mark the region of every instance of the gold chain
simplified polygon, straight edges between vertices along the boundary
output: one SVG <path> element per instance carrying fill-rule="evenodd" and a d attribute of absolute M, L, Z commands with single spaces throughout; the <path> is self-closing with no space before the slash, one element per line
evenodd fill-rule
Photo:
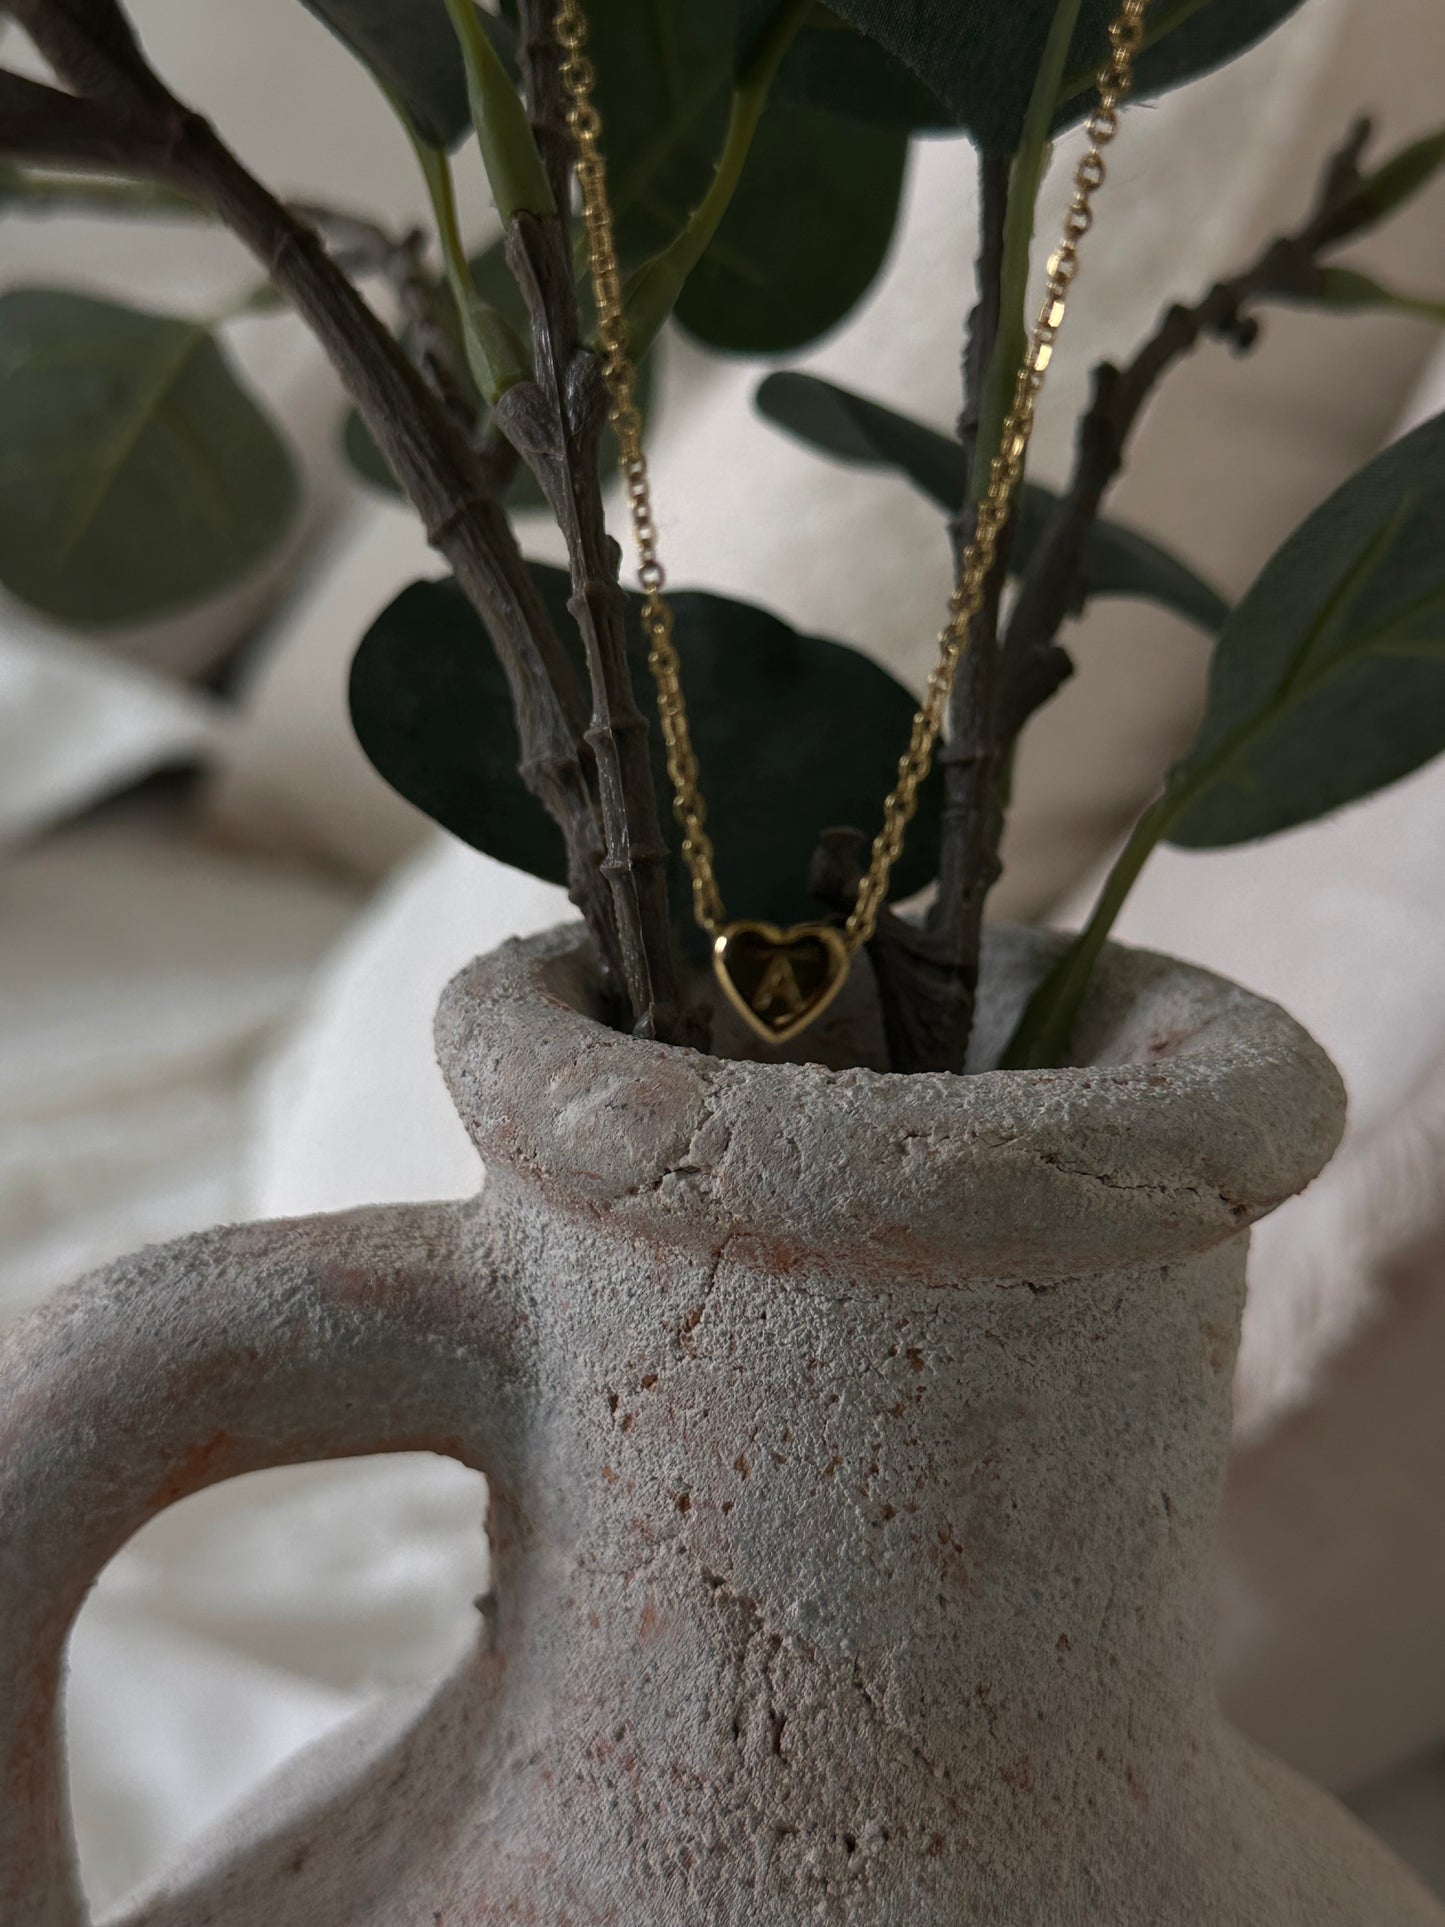
<path fill-rule="evenodd" d="M 1090 145 L 1077 167 L 1059 246 L 1049 260 L 1046 292 L 1031 334 L 970 540 L 964 552 L 934 666 L 883 811 L 883 821 L 842 938 L 850 955 L 870 940 L 945 720 L 950 692 L 989 578 L 1024 466 L 1038 399 L 1079 261 L 1079 244 L 1093 223 L 1093 198 L 1105 177 L 1104 151 L 1118 131 L 1118 110 L 1131 88 L 1148 0 L 1125 0 L 1109 32 L 1111 54 L 1097 77 L 1097 102 L 1085 126 Z M 601 142 L 602 122 L 592 98 L 596 75 L 585 51 L 587 30 L 580 0 L 559 0 L 556 16 L 569 128 L 573 134 L 604 372 L 638 557 L 650 667 L 657 686 L 659 715 L 698 924 L 715 939 L 725 932 L 726 914 L 717 882 L 697 759 L 692 746 L 654 517 L 624 313 L 621 280 Z"/>

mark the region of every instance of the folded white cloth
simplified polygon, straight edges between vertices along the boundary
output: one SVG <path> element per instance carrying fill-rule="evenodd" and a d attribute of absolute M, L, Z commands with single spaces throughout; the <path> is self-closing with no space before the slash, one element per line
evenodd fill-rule
<path fill-rule="evenodd" d="M 159 768 L 204 758 L 213 752 L 226 726 L 222 705 L 168 676 L 56 631 L 11 605 L 0 611 L 0 849 L 34 834 Z"/>
<path fill-rule="evenodd" d="M 108 1568 L 87 1607 L 71 1647 L 68 1698 L 72 1784 L 87 1891 L 96 1910 L 107 1908 L 313 1738 L 375 1704 L 386 1692 L 448 1671 L 475 1632 L 475 1601 L 488 1585 L 484 1481 L 447 1459 L 408 1456 L 293 1468 L 243 1479 L 176 1506 L 135 1538 Z"/>
<path fill-rule="evenodd" d="M 480 1162 L 450 1102 L 433 1054 L 432 1022 L 439 995 L 453 974 L 504 935 L 530 935 L 575 914 L 562 890 L 503 865 L 435 832 L 378 897 L 315 983 L 306 1018 L 276 1058 L 264 1083 L 251 1175 L 248 1216 L 282 1216 L 387 1200 L 420 1200 L 472 1194 L 481 1180 Z"/>
<path fill-rule="evenodd" d="M 81 1270 L 143 1243 L 242 1214 L 241 1171 L 250 1129 L 250 1080 L 323 954 L 355 912 L 352 893 L 313 878 L 196 845 L 187 813 L 178 804 L 145 804 L 54 834 L 0 865 L 0 1322 Z"/>

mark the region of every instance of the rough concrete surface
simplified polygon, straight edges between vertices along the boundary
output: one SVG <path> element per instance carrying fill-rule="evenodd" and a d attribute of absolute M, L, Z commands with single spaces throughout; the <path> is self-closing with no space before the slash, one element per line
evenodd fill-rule
<path fill-rule="evenodd" d="M 0 1358 L 0 1917 L 22 1927 L 84 1927 L 63 1796 L 57 1700 L 66 1632 L 95 1573 L 140 1522 L 187 1491 L 255 1467 L 358 1452 L 434 1448 L 487 1473 L 496 1580 L 472 1653 L 452 1679 L 305 1757 L 126 1917 L 131 1927 L 1024 1927 L 1445 1927 L 1445 1914 L 1342 1809 L 1245 1745 L 1219 1721 L 1212 1683 L 1212 1565 L 1248 1224 L 1308 1181 L 1334 1148 L 1343 1100 L 1329 1061 L 1283 1012 L 1198 971 L 1141 954 L 1110 952 L 1078 1034 L 1080 1068 L 968 1078 L 727 1061 L 629 1039 L 597 1023 L 585 953 L 573 929 L 497 951 L 451 985 L 438 1018 L 439 1055 L 489 1176 L 479 1201 L 221 1230 L 121 1262 L 62 1296 L 15 1336 Z M 1048 956 L 1049 939 L 996 939 L 983 1030 L 999 1035 Z"/>

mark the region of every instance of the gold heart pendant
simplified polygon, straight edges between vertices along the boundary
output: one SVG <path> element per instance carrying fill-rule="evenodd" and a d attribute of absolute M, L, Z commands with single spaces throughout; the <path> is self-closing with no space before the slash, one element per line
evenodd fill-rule
<path fill-rule="evenodd" d="M 831 926 L 806 924 L 784 930 L 767 922 L 745 921 L 730 924 L 713 942 L 714 973 L 730 1002 L 762 1040 L 776 1044 L 785 1043 L 815 1021 L 839 993 L 847 977 L 851 956 L 841 933 Z"/>

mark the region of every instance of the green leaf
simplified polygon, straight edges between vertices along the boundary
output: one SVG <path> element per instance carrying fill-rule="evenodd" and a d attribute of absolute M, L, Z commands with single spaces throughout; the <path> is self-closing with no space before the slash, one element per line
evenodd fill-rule
<path fill-rule="evenodd" d="M 282 539 L 299 504 L 299 487 L 291 459 L 274 429 L 239 383 L 205 324 L 147 313 L 65 290 L 26 288 L 0 295 L 0 578 L 14 594 L 61 621 L 93 626 L 137 621 L 196 602 L 226 586 L 259 563 Z"/>
<path fill-rule="evenodd" d="M 1227 623 L 1214 650 L 1206 714 L 1196 741 L 1170 778 L 1168 840 L 1187 847 L 1218 847 L 1262 837 L 1318 817 L 1399 779 L 1445 749 L 1445 418 L 1442 413 L 1396 442 L 1338 489 L 1277 552 Z"/>
<path fill-rule="evenodd" d="M 1378 224 L 1421 190 L 1445 165 L 1445 128 L 1409 144 L 1361 180 L 1357 187 L 1334 208 L 1323 232 L 1331 243 L 1346 239 Z"/>
<path fill-rule="evenodd" d="M 525 302 L 506 262 L 504 241 L 500 240 L 470 259 L 467 264 L 477 296 L 500 315 L 523 340 L 527 338 L 529 324 Z M 401 492 L 367 428 L 353 408 L 345 418 L 341 440 L 346 459 L 362 481 L 386 493 L 400 497 Z M 546 502 L 530 470 L 520 466 L 504 499 L 513 510 L 546 509 Z M 636 397 L 646 425 L 652 396 L 656 351 L 637 367 Z M 607 480 L 617 473 L 619 455 L 611 428 L 604 430 L 601 452 L 601 470 Z M 479 396 L 472 392 L 480 427 L 484 427 L 488 411 Z M 591 312 L 588 300 L 584 297 L 584 330 Z"/>
<path fill-rule="evenodd" d="M 1228 619 L 1229 605 L 1213 586 L 1180 558 L 1136 529 L 1113 519 L 1097 519 L 1085 544 L 1082 563 L 1084 598 L 1111 596 L 1152 601 L 1212 635 Z M 1018 569 L 1025 566 L 1046 528 L 1060 497 L 1038 483 L 1024 485 L 1016 540 Z"/>
<path fill-rule="evenodd" d="M 447 8 L 463 57 L 471 119 L 497 211 L 507 224 L 522 210 L 541 216 L 553 215 L 557 210 L 521 95 L 473 0 L 446 0 Z"/>
<path fill-rule="evenodd" d="M 1060 1064 L 1096 961 L 1133 884 L 1160 840 L 1191 848 L 1224 847 L 1286 830 L 1368 795 L 1418 768 L 1445 749 L 1445 417 L 1443 413 L 1398 441 L 1338 489 L 1280 548 L 1231 617 L 1215 647 L 1205 716 L 1195 742 L 1137 825 L 1110 872 L 1091 918 L 1034 992 L 1002 1060 L 1007 1069 Z"/>
<path fill-rule="evenodd" d="M 634 360 L 643 358 L 665 321 L 675 312 L 684 284 L 716 237 L 721 222 L 729 210 L 753 150 L 756 132 L 782 61 L 793 43 L 814 0 L 776 0 L 734 78 L 727 131 L 706 192 L 664 249 L 644 263 L 628 280 L 624 289 L 624 315 L 627 337 Z"/>
<path fill-rule="evenodd" d="M 764 111 L 736 195 L 676 311 L 683 324 L 711 346 L 745 352 L 777 352 L 804 344 L 838 323 L 867 288 L 881 265 L 897 218 L 907 139 L 900 128 L 874 127 L 774 101 Z M 612 0 L 591 10 L 589 39 L 623 268 L 632 269 L 666 249 L 704 198 L 724 143 L 735 77 L 736 21 L 733 6 L 686 0 Z"/>
<path fill-rule="evenodd" d="M 507 680 L 478 617 L 453 582 L 414 582 L 381 612 L 363 638 L 352 664 L 349 693 L 352 723 L 360 744 L 381 775 L 408 801 L 469 845 L 550 882 L 566 884 L 566 855 L 561 831 L 517 776 L 520 748 Z"/>
<path fill-rule="evenodd" d="M 609 0 L 607 6 L 589 9 L 589 54 L 596 72 L 596 101 L 603 120 L 603 144 L 623 266 L 634 266 L 665 248 L 705 193 L 726 132 L 734 75 L 734 49 L 730 7 L 679 0 Z"/>
<path fill-rule="evenodd" d="M 831 0 L 835 10 L 908 65 L 985 150 L 1013 152 L 1018 145 L 1031 90 L 1055 11 L 1055 0 Z M 1146 94 L 1162 92 L 1232 59 L 1295 10 L 1302 0 L 1155 0 L 1146 18 L 1146 44 L 1138 66 L 1139 91 Z M 1087 0 L 1071 46 L 1058 123 L 1063 126 L 1089 112 L 1093 76 L 1107 53 L 1107 28 L 1117 12 L 1117 0 Z"/>
<path fill-rule="evenodd" d="M 835 13 L 819 4 L 797 38 L 774 83 L 774 99 L 781 103 L 817 108 L 855 120 L 907 132 L 959 132 L 954 116 L 911 69 Z M 776 0 L 740 0 L 739 63 L 746 57 L 747 47 L 776 5 Z"/>
<path fill-rule="evenodd" d="M 494 305 L 482 297 L 474 280 L 461 233 L 451 167 L 445 151 L 428 146 L 407 122 L 406 128 L 431 199 L 455 313 L 445 319 L 453 334 L 460 332 L 464 355 L 474 391 L 492 407 L 511 386 L 528 378 L 532 368 L 524 331 L 520 331 Z"/>
<path fill-rule="evenodd" d="M 801 108 L 765 113 L 756 133 L 748 164 L 714 242 L 690 276 L 676 307 L 677 318 L 696 338 L 717 349 L 755 355 L 779 354 L 801 348 L 832 329 L 862 299 L 883 266 L 897 221 L 907 152 L 907 134 L 846 121 L 834 115 Z"/>
<path fill-rule="evenodd" d="M 453 148 L 470 126 L 467 81 L 461 51 L 443 0 L 301 0 L 304 5 L 367 66 L 428 144 L 445 149 Z"/>
<path fill-rule="evenodd" d="M 898 470 L 948 513 L 955 514 L 968 498 L 969 481 L 966 455 L 958 440 L 814 376 L 782 371 L 767 377 L 757 390 L 757 404 L 765 416 L 810 445 L 849 463 Z M 1104 519 L 1095 524 L 1084 553 L 1085 597 L 1114 595 L 1150 599 L 1212 632 L 1227 617 L 1228 605 L 1206 581 L 1170 552 L 1129 526 Z M 1036 483 L 1024 484 L 1009 565 L 1015 575 L 1026 567 L 1060 498 L 1054 492 Z"/>
<path fill-rule="evenodd" d="M 855 465 L 898 469 L 934 502 L 952 514 L 962 507 L 969 493 L 968 464 L 964 449 L 956 439 L 822 378 L 791 371 L 778 371 L 763 378 L 754 397 L 761 413 L 793 436 L 824 453 Z"/>
<path fill-rule="evenodd" d="M 674 596 L 678 647 L 724 894 L 739 913 L 786 922 L 818 914 L 806 888 L 809 863 L 821 830 L 844 823 L 871 833 L 909 730 L 914 700 L 900 684 L 861 654 L 834 642 L 803 636 L 765 611 L 698 591 Z M 359 646 L 351 676 L 351 711 L 358 739 L 381 774 L 408 799 L 468 844 L 553 882 L 566 881 L 562 836 L 516 775 L 519 749 L 505 678 L 482 623 L 453 583 L 415 583 L 382 612 Z M 929 782 L 894 881 L 899 894 L 912 893 L 932 878 L 937 864 L 939 784 Z M 564 571 L 533 565 L 538 586 L 580 668 L 581 646 L 565 605 L 571 588 Z M 635 596 L 628 596 L 628 641 L 635 689 L 646 714 L 656 713 Z M 675 918 L 683 929 L 690 923 L 690 894 L 677 864 L 673 891 Z M 655 729 L 654 768 L 665 823 L 671 824 L 670 791 Z"/>
<path fill-rule="evenodd" d="M 1388 288 L 1359 271 L 1345 268 L 1325 268 L 1320 270 L 1318 287 L 1312 299 L 1327 307 L 1345 312 L 1381 309 L 1445 325 L 1445 300 L 1415 295 Z"/>

